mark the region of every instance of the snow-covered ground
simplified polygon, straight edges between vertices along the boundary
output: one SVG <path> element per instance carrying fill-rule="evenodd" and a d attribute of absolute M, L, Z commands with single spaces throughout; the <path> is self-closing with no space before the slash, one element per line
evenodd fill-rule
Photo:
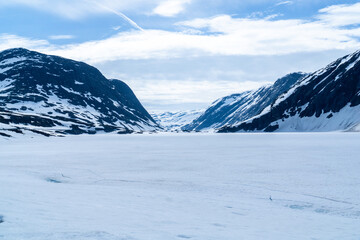
<path fill-rule="evenodd" d="M 360 133 L 294 133 L 254 134 L 194 134 L 116 135 L 74 136 L 62 138 L 28 137 L 13 139 L 0 139 L 0 240 L 158 240 L 187 239 L 200 240 L 302 239 L 360 240 Z"/>

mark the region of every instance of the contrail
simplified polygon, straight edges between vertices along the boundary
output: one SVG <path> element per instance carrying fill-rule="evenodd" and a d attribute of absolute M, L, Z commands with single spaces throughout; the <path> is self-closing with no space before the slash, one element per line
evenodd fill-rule
<path fill-rule="evenodd" d="M 126 21 L 131 25 L 137 29 L 143 31 L 145 30 L 142 28 L 136 23 L 124 14 L 108 7 L 99 3 L 96 1 L 93 2 L 100 7 L 117 15 Z"/>

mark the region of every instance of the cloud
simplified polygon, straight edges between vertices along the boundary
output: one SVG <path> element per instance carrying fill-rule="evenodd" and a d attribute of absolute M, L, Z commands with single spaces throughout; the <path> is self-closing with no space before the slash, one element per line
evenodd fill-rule
<path fill-rule="evenodd" d="M 293 1 L 283 1 L 279 2 L 275 5 L 277 6 L 286 5 L 290 5 L 294 3 Z"/>
<path fill-rule="evenodd" d="M 115 26 L 111 28 L 115 31 L 116 31 L 120 30 L 122 27 L 123 26 Z"/>
<path fill-rule="evenodd" d="M 20 45 L 23 42 L 32 49 L 92 63 L 97 63 L 123 59 L 159 59 L 204 56 L 239 56 L 280 55 L 304 52 L 311 52 L 332 50 L 355 49 L 360 47 L 359 39 L 360 35 L 360 29 L 353 24 L 360 24 L 359 12 L 360 4 L 351 5 L 336 5 L 320 10 L 315 19 L 311 21 L 298 19 L 279 20 L 267 17 L 261 18 L 237 18 L 227 15 L 222 15 L 209 18 L 200 18 L 175 24 L 184 31 L 173 31 L 157 30 L 131 31 L 119 33 L 106 39 L 75 44 L 60 45 L 51 45 L 40 40 L 27 39 L 12 36 L 22 40 L 16 42 Z M 17 44 L 12 44 L 7 40 L 9 47 Z M 354 17 L 348 19 L 349 14 Z M 349 24 L 352 28 L 346 28 Z M 7 46 L 3 42 L 1 46 Z"/>
<path fill-rule="evenodd" d="M 50 38 L 48 39 L 55 40 L 66 40 L 76 38 L 72 35 L 52 35 L 48 37 Z"/>
<path fill-rule="evenodd" d="M 321 21 L 287 20 L 257 19 L 243 19 L 225 15 L 212 18 L 195 20 L 178 23 L 179 26 L 191 29 L 183 32 L 174 32 L 159 30 L 154 30 L 123 32 L 106 39 L 98 41 L 92 41 L 80 44 L 68 45 L 52 50 L 51 53 L 91 62 L 100 62 L 121 59 L 143 59 L 172 58 L 188 56 L 221 55 L 229 56 L 236 55 L 277 55 L 304 52 L 313 52 L 340 49 L 355 49 L 360 47 L 358 39 L 360 32 L 359 28 L 344 29 L 325 24 Z M 197 31 L 205 32 L 207 34 L 196 34 Z M 194 34 L 189 31 L 193 30 Z"/>
<path fill-rule="evenodd" d="M 271 82 L 239 81 L 198 81 L 180 80 L 176 81 L 158 80 L 159 79 L 145 81 L 140 79 L 136 80 L 127 81 L 131 88 L 136 89 L 136 94 L 138 94 L 141 101 L 149 105 L 158 104 L 170 105 L 192 103 L 204 104 L 206 105 L 221 97 L 231 94 L 242 92 L 248 90 L 255 89 Z"/>
<path fill-rule="evenodd" d="M 104 9 L 110 12 L 111 12 L 125 20 L 127 22 L 136 29 L 143 31 L 143 29 L 136 23 L 131 19 L 121 12 L 120 12 L 115 9 L 108 7 L 110 6 L 105 5 L 102 3 L 95 2 L 99 7 Z"/>
<path fill-rule="evenodd" d="M 15 35 L 7 34 L 0 34 L 0 50 L 5 50 L 11 48 L 15 48 L 20 47 L 32 49 L 42 49 L 46 48 L 50 46 L 49 42 L 45 40 L 40 40 L 27 38 L 21 37 Z"/>
<path fill-rule="evenodd" d="M 296 52 L 321 51 L 333 49 L 337 49 L 356 48 L 360 46 L 358 40 L 354 37 L 360 35 L 359 29 L 342 29 L 327 25 L 319 21 L 308 21 L 296 19 L 292 20 L 250 19 L 236 19 L 226 15 L 205 19 L 197 19 L 185 22 L 179 23 L 180 25 L 202 30 L 214 34 L 202 48 L 217 54 L 254 55 L 266 55 L 287 54 Z"/>
<path fill-rule="evenodd" d="M 190 0 L 167 0 L 165 1 L 160 3 L 153 11 L 153 13 L 162 16 L 167 17 L 171 17 L 175 16 L 185 10 L 185 5 L 190 3 L 192 1 Z"/>
<path fill-rule="evenodd" d="M 334 5 L 320 10 L 319 12 L 321 13 L 318 17 L 319 20 L 324 22 L 326 24 L 337 27 L 347 26 L 352 25 L 356 25 L 360 24 L 360 3 L 356 3 L 356 4 L 349 5 L 351 4 L 345 5 L 346 4 L 340 5 Z"/>
<path fill-rule="evenodd" d="M 150 110 L 159 109 L 164 111 L 171 109 L 176 110 L 195 109 L 205 107 L 218 98 L 234 93 L 238 93 L 244 90 L 252 89 L 264 84 L 271 82 L 289 73 L 301 71 L 306 72 L 312 72 L 327 65 L 331 61 L 350 52 L 338 50 L 318 53 L 305 53 L 275 56 L 208 56 L 192 58 L 155 59 L 147 60 L 121 60 L 119 61 L 95 64 L 108 78 L 114 78 L 123 80 L 131 87 L 144 105 Z"/>

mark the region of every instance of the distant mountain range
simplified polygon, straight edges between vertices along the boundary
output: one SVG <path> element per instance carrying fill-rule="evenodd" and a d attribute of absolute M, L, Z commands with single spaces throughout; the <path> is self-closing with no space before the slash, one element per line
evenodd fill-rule
<path fill-rule="evenodd" d="M 166 112 L 162 113 L 153 113 L 151 114 L 155 121 L 165 129 L 163 130 L 170 131 L 182 131 L 181 128 L 186 125 L 190 123 L 195 119 L 196 119 L 203 114 L 204 110 L 192 110 L 190 111 Z"/>
<path fill-rule="evenodd" d="M 299 79 L 300 79 L 307 75 L 303 73 L 292 73 L 276 81 L 273 85 L 265 86 L 255 90 L 242 92 L 238 94 L 234 94 L 217 100 L 200 116 L 188 124 L 184 126 L 180 129 L 188 131 L 198 131 L 215 129 L 220 128 L 226 125 L 235 125 L 241 122 L 257 115 L 267 106 L 269 105 L 278 97 L 283 93 L 289 90 Z"/>
<path fill-rule="evenodd" d="M 124 133 L 166 131 L 208 131 L 225 132 L 320 131 L 360 131 L 360 51 L 346 56 L 311 74 L 293 73 L 279 79 L 273 84 L 254 90 L 231 95 L 217 100 L 207 110 L 158 113 L 150 115 L 143 107 L 129 87 L 121 80 L 107 79 L 95 68 L 84 63 L 18 48 L 0 52 L 0 136 L 8 136 L 29 132 L 50 136 L 57 135 L 108 132 Z"/>
<path fill-rule="evenodd" d="M 311 74 L 299 73 L 293 73 L 279 79 L 272 85 L 262 87 L 258 89 L 228 96 L 219 99 L 212 104 L 198 117 L 191 122 L 180 127 L 184 131 L 209 131 L 224 132 L 263 131 L 267 132 L 280 131 L 302 132 L 307 131 L 360 131 L 360 50 L 333 62 L 326 67 Z M 181 118 L 175 121 L 181 122 Z"/>
<path fill-rule="evenodd" d="M 18 48 L 0 52 L 0 134 L 5 136 L 15 132 L 20 133 L 29 131 L 47 135 L 93 133 L 100 132 L 98 131 L 125 133 L 160 130 L 159 126 L 143 107 L 129 87 L 123 82 L 119 80 L 107 79 L 95 68 L 84 63 Z"/>
<path fill-rule="evenodd" d="M 275 131 L 325 131 L 348 130 L 360 130 L 360 50 L 333 62 L 324 68 L 317 71 L 299 80 L 284 93 L 279 96 L 258 115 L 239 123 L 226 125 L 220 128 L 218 132 L 258 131 L 270 132 Z"/>

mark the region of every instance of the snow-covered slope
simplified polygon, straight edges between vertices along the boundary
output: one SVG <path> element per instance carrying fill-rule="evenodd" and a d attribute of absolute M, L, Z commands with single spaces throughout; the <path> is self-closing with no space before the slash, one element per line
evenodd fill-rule
<path fill-rule="evenodd" d="M 123 82 L 119 80 L 108 80 L 95 68 L 83 63 L 54 56 L 50 56 L 19 48 L 0 52 L 0 132 L 4 135 L 14 132 L 34 131 L 48 135 L 65 134 L 94 133 L 98 131 L 117 131 L 123 133 L 127 133 L 135 131 L 152 131 L 158 128 L 157 124 L 143 107 L 129 87 Z"/>
<path fill-rule="evenodd" d="M 158 113 L 153 113 L 151 114 L 155 121 L 161 125 L 165 130 L 170 131 L 178 131 L 182 129 L 180 128 L 190 123 L 195 119 L 202 115 L 204 112 L 204 110 L 191 110 L 189 111 L 170 112 Z"/>
<path fill-rule="evenodd" d="M 260 113 L 264 108 L 270 104 L 280 95 L 289 89 L 298 80 L 306 76 L 304 73 L 294 73 L 286 75 L 285 77 L 279 79 L 272 85 L 262 87 L 258 89 L 228 96 L 217 100 L 199 117 L 181 129 L 190 131 L 195 130 L 205 130 L 219 128 L 225 125 L 231 125 L 239 123 Z"/>
<path fill-rule="evenodd" d="M 324 68 L 317 71 L 298 82 L 287 92 L 278 97 L 275 101 L 257 116 L 242 123 L 223 127 L 219 132 L 254 131 L 325 131 L 348 130 L 357 130 L 360 122 L 360 50 L 335 61 Z"/>

